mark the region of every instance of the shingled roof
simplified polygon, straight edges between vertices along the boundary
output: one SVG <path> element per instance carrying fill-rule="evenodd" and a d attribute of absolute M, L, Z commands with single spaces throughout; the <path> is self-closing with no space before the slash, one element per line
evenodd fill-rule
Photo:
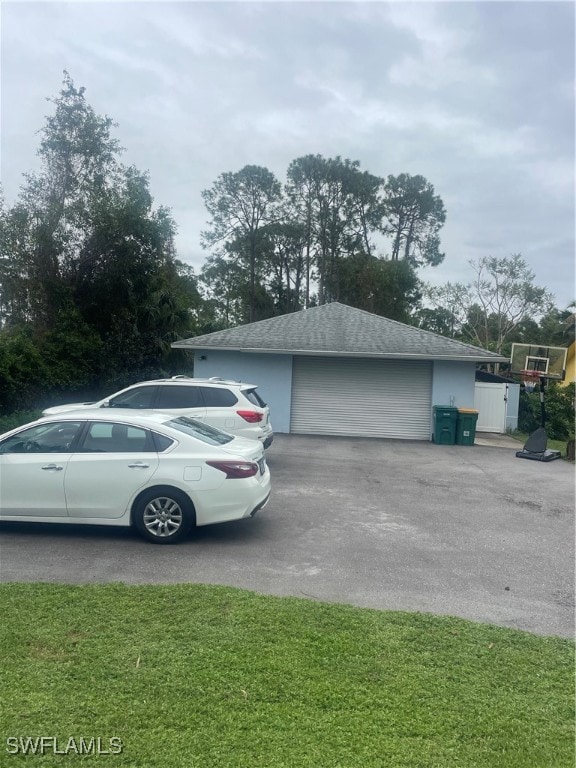
<path fill-rule="evenodd" d="M 339 303 L 335 302 L 292 313 L 216 332 L 174 342 L 171 347 L 190 350 L 216 350 L 271 354 L 314 355 L 403 359 L 448 360 L 493 363 L 508 360 L 497 354 L 430 332 Z"/>

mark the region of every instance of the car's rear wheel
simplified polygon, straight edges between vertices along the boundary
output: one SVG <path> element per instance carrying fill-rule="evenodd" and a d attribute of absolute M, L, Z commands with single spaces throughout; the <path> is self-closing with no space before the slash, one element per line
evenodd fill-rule
<path fill-rule="evenodd" d="M 159 544 L 169 544 L 179 542 L 187 535 L 194 524 L 194 510 L 191 502 L 183 493 L 175 489 L 167 488 L 158 488 L 147 492 L 140 496 L 134 505 L 132 518 L 135 526 L 141 535 L 150 541 Z"/>

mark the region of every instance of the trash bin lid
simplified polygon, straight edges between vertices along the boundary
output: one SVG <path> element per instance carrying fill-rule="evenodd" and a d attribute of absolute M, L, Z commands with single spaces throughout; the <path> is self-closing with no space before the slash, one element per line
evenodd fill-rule
<path fill-rule="evenodd" d="M 477 414 L 480 412 L 479 411 L 475 409 L 463 408 L 459 408 L 458 411 L 460 413 L 466 413 Z"/>
<path fill-rule="evenodd" d="M 432 407 L 435 410 L 442 410 L 455 411 L 459 410 L 454 406 L 442 405 L 436 405 Z"/>

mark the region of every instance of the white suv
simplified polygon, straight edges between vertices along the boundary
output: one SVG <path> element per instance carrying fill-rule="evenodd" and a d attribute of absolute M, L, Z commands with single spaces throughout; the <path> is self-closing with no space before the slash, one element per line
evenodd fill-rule
<path fill-rule="evenodd" d="M 213 378 L 205 379 L 176 376 L 169 379 L 161 379 L 137 383 L 96 403 L 69 404 L 52 407 L 43 411 L 43 417 L 86 407 L 103 407 L 160 411 L 167 414 L 189 416 L 232 434 L 261 441 L 265 449 L 271 445 L 273 438 L 273 430 L 270 421 L 269 408 L 257 393 L 255 385 Z"/>

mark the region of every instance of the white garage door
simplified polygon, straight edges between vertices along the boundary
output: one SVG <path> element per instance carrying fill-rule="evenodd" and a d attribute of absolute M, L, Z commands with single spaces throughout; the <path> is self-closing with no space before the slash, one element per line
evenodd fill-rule
<path fill-rule="evenodd" d="M 343 435 L 431 440 L 431 408 L 432 366 L 430 362 L 318 357 L 293 357 L 293 370 L 291 417 L 291 432 L 298 434 Z"/>

